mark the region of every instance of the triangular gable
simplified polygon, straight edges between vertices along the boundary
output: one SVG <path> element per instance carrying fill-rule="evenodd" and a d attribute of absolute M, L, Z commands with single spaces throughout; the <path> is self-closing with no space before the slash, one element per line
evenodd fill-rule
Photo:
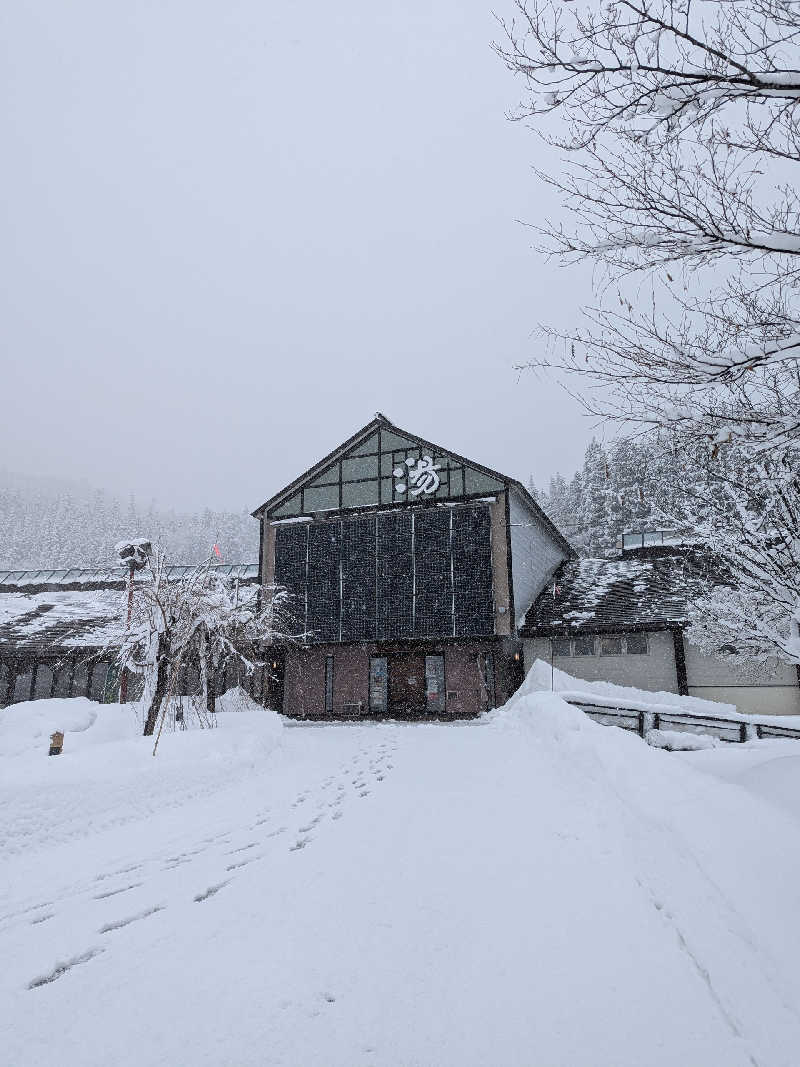
<path fill-rule="evenodd" d="M 254 512 L 257 517 L 267 512 L 271 519 L 285 519 L 345 509 L 412 503 L 457 501 L 496 493 L 504 489 L 511 479 L 394 426 L 385 416 L 378 414 L 369 424 Z"/>

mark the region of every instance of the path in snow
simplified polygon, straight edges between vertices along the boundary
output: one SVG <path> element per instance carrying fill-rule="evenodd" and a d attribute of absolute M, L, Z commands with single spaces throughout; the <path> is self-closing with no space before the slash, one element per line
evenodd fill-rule
<path fill-rule="evenodd" d="M 798 906 L 800 825 L 734 785 L 695 771 L 687 761 L 569 712 L 572 729 L 550 724 L 545 707 L 534 730 L 521 716 L 461 725 L 371 725 L 289 726 L 281 747 L 262 763 L 202 770 L 165 765 L 158 807 L 128 779 L 109 792 L 116 808 L 99 815 L 99 789 L 86 784 L 85 803 L 95 822 L 79 822 L 80 801 L 70 787 L 69 828 L 56 819 L 58 786 L 38 803 L 33 790 L 7 797 L 10 808 L 26 800 L 36 849 L 13 854 L 0 903 L 0 1046 L 11 1065 L 311 1065 L 490 1065 L 790 1067 L 800 1046 Z M 54 819 L 52 842 L 42 817 Z"/>

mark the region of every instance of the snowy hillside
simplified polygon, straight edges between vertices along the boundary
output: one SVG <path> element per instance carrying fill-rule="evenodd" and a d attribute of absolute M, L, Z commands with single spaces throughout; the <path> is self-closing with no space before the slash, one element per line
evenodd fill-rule
<path fill-rule="evenodd" d="M 0 713 L 0 1049 L 14 1067 L 120 1065 L 254 1065 L 608 1067 L 791 1067 L 800 1046 L 800 803 L 800 749 L 790 742 L 761 742 L 681 755 L 651 749 L 634 736 L 594 724 L 554 694 L 528 692 L 482 720 L 458 724 L 295 724 L 263 711 L 220 714 L 220 730 L 166 734 L 154 760 L 128 709 L 77 701 L 17 705 Z M 47 735 L 58 724 L 67 731 L 63 756 L 46 757 Z"/>

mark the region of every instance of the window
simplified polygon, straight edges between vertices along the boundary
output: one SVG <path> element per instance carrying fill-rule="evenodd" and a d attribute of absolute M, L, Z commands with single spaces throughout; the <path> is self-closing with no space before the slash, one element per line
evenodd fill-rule
<path fill-rule="evenodd" d="M 53 670 L 48 664 L 39 663 L 37 667 L 35 683 L 34 699 L 49 698 L 53 682 Z"/>
<path fill-rule="evenodd" d="M 377 477 L 379 468 L 377 456 L 347 458 L 342 460 L 342 477 L 343 481 L 353 481 L 367 479 L 372 479 Z"/>
<path fill-rule="evenodd" d="M 325 663 L 325 712 L 330 715 L 333 711 L 333 685 L 334 657 L 331 655 L 327 655 Z"/>
<path fill-rule="evenodd" d="M 301 507 L 301 494 L 297 493 L 285 502 L 274 509 L 271 513 L 272 518 L 299 516 Z"/>
<path fill-rule="evenodd" d="M 339 509 L 339 485 L 333 485 L 304 489 L 304 512 L 312 512 Z"/>
<path fill-rule="evenodd" d="M 84 662 L 80 662 L 75 665 L 71 695 L 72 697 L 86 697 L 88 692 L 89 678 L 89 665 Z"/>
<path fill-rule="evenodd" d="M 387 708 L 388 689 L 387 685 L 388 677 L 388 662 L 386 657 L 371 657 L 370 662 L 369 691 L 369 711 L 374 714 L 384 714 Z"/>
<path fill-rule="evenodd" d="M 94 663 L 93 667 L 89 694 L 89 698 L 95 701 L 102 702 L 105 689 L 105 685 L 108 674 L 109 664 L 106 662 L 100 661 Z M 38 687 L 38 678 L 37 680 L 37 689 Z"/>
<path fill-rule="evenodd" d="M 622 654 L 622 637 L 606 636 L 601 638 L 600 656 L 614 656 Z"/>
<path fill-rule="evenodd" d="M 595 654 L 595 640 L 593 636 L 581 636 L 574 639 L 574 656 L 591 656 Z"/>
<path fill-rule="evenodd" d="M 497 492 L 503 488 L 502 483 L 478 471 L 466 467 L 464 472 L 465 482 L 465 490 L 466 494 L 487 493 L 492 493 Z"/>
<path fill-rule="evenodd" d="M 629 634 L 626 639 L 627 653 L 630 655 L 646 655 L 648 651 L 647 636 L 644 634 Z"/>
<path fill-rule="evenodd" d="M 20 666 L 16 677 L 13 698 L 15 702 L 31 700 L 31 687 L 33 676 L 31 669 L 25 670 Z"/>
<path fill-rule="evenodd" d="M 342 486 L 342 507 L 347 508 L 378 504 L 378 479 L 370 481 L 347 483 Z"/>
<path fill-rule="evenodd" d="M 553 657 L 569 657 L 571 653 L 571 642 L 569 637 L 555 637 L 551 639 L 551 653 Z"/>

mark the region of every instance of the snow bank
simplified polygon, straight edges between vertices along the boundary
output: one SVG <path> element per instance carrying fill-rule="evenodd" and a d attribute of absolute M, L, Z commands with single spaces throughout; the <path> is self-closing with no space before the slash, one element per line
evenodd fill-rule
<path fill-rule="evenodd" d="M 737 714 L 735 705 L 662 691 L 653 692 L 603 681 L 588 681 L 576 678 L 556 668 L 552 671 L 555 690 L 568 700 L 589 703 L 610 707 L 619 705 L 638 710 L 666 713 L 682 712 L 695 715 L 748 721 L 755 717 Z M 544 660 L 536 659 L 519 692 L 551 691 L 551 665 Z"/>
<path fill-rule="evenodd" d="M 650 746 L 671 751 L 698 751 L 717 747 L 718 743 L 716 739 L 708 735 L 657 729 L 650 729 L 645 736 L 645 740 Z"/>
<path fill-rule="evenodd" d="M 68 753 L 101 743 L 113 742 L 135 737 L 140 732 L 133 705 L 115 705 L 101 704 L 81 697 L 43 699 L 14 704 L 0 712 L 0 758 L 47 757 L 51 736 L 56 730 L 65 733 L 64 751 Z"/>
<path fill-rule="evenodd" d="M 163 729 L 154 758 L 154 737 L 142 737 L 137 705 L 99 704 L 80 697 L 17 703 L 0 714 L 0 856 L 33 851 L 45 845 L 69 841 L 85 835 L 89 826 L 95 832 L 148 818 L 165 809 L 188 804 L 194 799 L 235 787 L 246 779 L 264 771 L 265 763 L 282 744 L 284 726 L 279 715 L 259 707 L 236 714 L 219 714 L 217 729 L 201 729 L 190 721 L 188 730 Z M 65 734 L 62 754 L 48 756 L 50 734 L 57 729 Z"/>
<path fill-rule="evenodd" d="M 76 778 L 87 780 L 114 776 L 135 768 L 137 773 L 154 765 L 195 765 L 199 761 L 242 760 L 261 760 L 280 744 L 283 728 L 282 719 L 275 713 L 261 708 L 242 689 L 233 689 L 220 698 L 219 707 L 222 712 L 238 711 L 242 714 L 217 716 L 218 729 L 202 729 L 188 716 L 186 730 L 164 729 L 160 737 L 156 757 L 152 756 L 154 739 L 141 736 L 141 708 L 136 704 L 102 704 L 83 698 L 56 698 L 18 703 L 4 710 L 0 716 L 0 774 L 6 783 L 13 775 L 28 782 L 42 778 L 48 781 Z M 63 751 L 59 756 L 49 757 L 50 735 L 57 730 L 64 733 Z"/>

